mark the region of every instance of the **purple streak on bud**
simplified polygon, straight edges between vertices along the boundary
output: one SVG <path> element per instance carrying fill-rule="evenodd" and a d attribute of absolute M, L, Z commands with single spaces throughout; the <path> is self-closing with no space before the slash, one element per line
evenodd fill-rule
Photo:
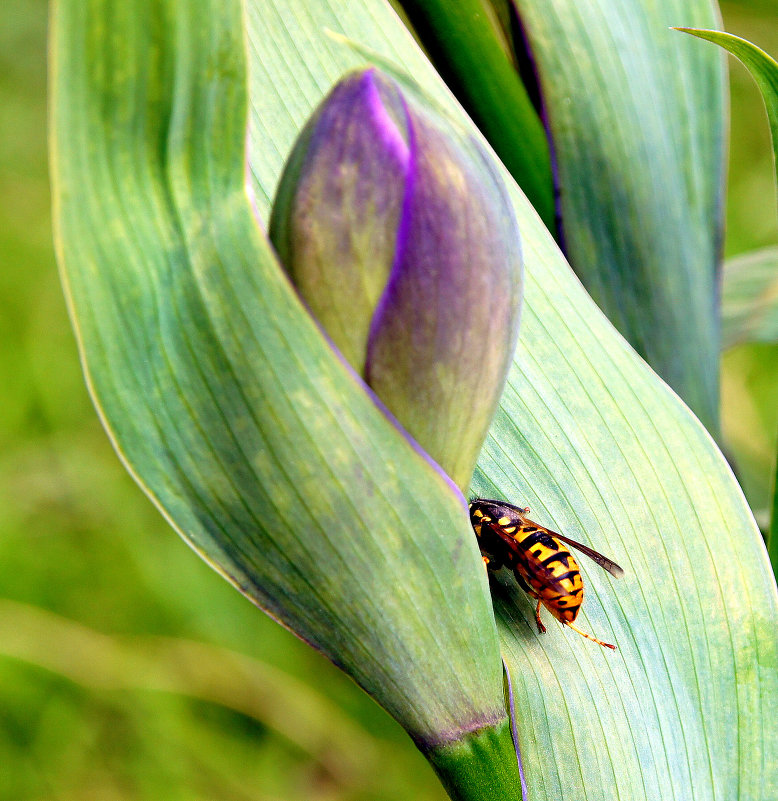
<path fill-rule="evenodd" d="M 387 111 L 378 88 L 376 71 L 372 69 L 367 71 L 363 74 L 360 84 L 364 92 L 364 98 L 368 111 L 368 119 L 376 133 L 378 142 L 384 146 L 387 154 L 395 159 L 398 164 L 407 167 L 410 154 L 408 145 L 403 138 L 395 122 Z M 392 88 L 389 86 L 383 86 L 385 93 Z"/>
<path fill-rule="evenodd" d="M 467 484 L 499 399 L 516 342 L 521 288 L 521 264 L 517 225 L 502 180 L 476 142 L 457 135 L 416 107 L 409 106 L 410 169 L 395 260 L 387 288 L 377 308 L 370 330 L 366 376 L 369 384 L 414 437 L 464 490 Z"/>

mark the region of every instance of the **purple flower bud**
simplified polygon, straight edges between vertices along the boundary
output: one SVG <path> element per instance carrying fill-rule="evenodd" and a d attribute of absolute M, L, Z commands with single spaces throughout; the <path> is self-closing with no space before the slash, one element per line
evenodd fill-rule
<path fill-rule="evenodd" d="M 516 340 L 521 294 L 521 259 L 517 224 L 502 180 L 482 147 L 445 117 L 426 108 L 376 69 L 347 74 L 323 101 L 298 139 L 283 175 L 273 209 L 270 232 L 281 259 L 305 301 L 337 347 L 414 438 L 462 488 L 466 488 L 504 384 Z"/>

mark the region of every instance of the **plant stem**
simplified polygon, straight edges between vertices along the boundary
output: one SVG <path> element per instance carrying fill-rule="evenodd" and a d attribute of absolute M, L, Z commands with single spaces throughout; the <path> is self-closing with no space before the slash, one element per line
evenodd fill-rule
<path fill-rule="evenodd" d="M 509 722 L 505 720 L 493 728 L 479 730 L 454 743 L 435 748 L 425 754 L 445 787 L 452 801 L 522 801 L 521 782 Z"/>

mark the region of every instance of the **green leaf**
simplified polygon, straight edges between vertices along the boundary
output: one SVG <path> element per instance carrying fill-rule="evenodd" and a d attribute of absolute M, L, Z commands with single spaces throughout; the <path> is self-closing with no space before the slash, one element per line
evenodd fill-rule
<path fill-rule="evenodd" d="M 587 592 L 579 626 L 619 646 L 610 653 L 551 621 L 547 635 L 536 634 L 532 603 L 506 575 L 494 585 L 502 644 L 513 676 L 521 747 L 532 801 L 566 798 L 700 801 L 778 797 L 778 730 L 773 710 L 778 702 L 778 597 L 759 532 L 725 460 L 699 422 L 617 334 L 584 291 L 523 195 L 512 187 L 527 268 L 526 304 L 517 353 L 506 393 L 481 458 L 473 491 L 531 506 L 534 519 L 604 552 L 624 566 L 628 574 L 617 583 L 581 556 Z M 406 69 L 437 102 L 458 113 L 452 97 L 389 7 L 376 0 L 311 0 L 303 5 L 284 0 L 264 0 L 247 5 L 252 74 L 250 164 L 259 210 L 265 218 L 283 159 L 309 112 L 341 73 L 362 63 L 357 53 L 323 32 L 334 31 Z M 711 172 L 695 179 L 712 186 L 719 169 L 711 156 Z M 655 177 L 657 186 L 678 181 L 672 173 Z M 714 248 L 698 231 L 694 237 L 708 253 Z"/>
<path fill-rule="evenodd" d="M 773 247 L 736 257 L 725 264 L 722 293 L 723 347 L 728 347 L 748 341 L 771 342 L 778 340 L 778 248 Z M 749 70 L 760 88 L 765 104 L 772 137 L 776 182 L 778 186 L 778 63 L 760 48 L 741 38 L 722 31 L 680 28 L 679 30 L 718 44 L 740 60 Z"/>
<path fill-rule="evenodd" d="M 721 239 L 724 169 L 724 72 L 722 59 L 675 34 L 668 26 L 681 24 L 710 25 L 719 21 L 714 0 L 610 0 L 594 3 L 571 0 L 514 0 L 535 61 L 557 169 L 562 240 L 567 257 L 595 301 L 631 344 L 682 397 L 712 434 L 718 432 L 718 387 L 719 343 L 717 297 L 717 266 Z"/>
<path fill-rule="evenodd" d="M 334 352 L 296 296 L 252 214 L 245 187 L 246 67 L 241 3 L 204 0 L 181 2 L 57 2 L 52 25 L 52 172 L 59 262 L 90 390 L 118 454 L 155 504 L 193 548 L 247 597 L 343 668 L 403 724 L 422 749 L 436 748 L 478 728 L 504 727 L 502 668 L 484 571 L 462 498 L 447 478 L 387 419 L 360 382 Z"/>
<path fill-rule="evenodd" d="M 677 29 L 717 44 L 739 59 L 748 69 L 759 87 L 765 104 L 774 147 L 774 165 L 776 169 L 776 178 L 778 182 L 778 62 L 760 48 L 744 39 L 722 31 L 691 28 L 679 28 Z"/>
<path fill-rule="evenodd" d="M 553 192 L 549 146 L 543 125 L 520 78 L 491 0 L 403 0 L 402 6 L 438 70 L 491 144 L 500 158 L 532 203 L 549 229 L 555 228 Z"/>
<path fill-rule="evenodd" d="M 778 247 L 770 247 L 735 257 L 725 262 L 722 279 L 722 348 L 727 348 L 750 342 L 778 342 Z"/>

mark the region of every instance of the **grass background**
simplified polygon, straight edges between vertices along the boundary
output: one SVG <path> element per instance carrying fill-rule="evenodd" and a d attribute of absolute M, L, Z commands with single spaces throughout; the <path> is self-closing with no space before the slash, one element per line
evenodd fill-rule
<path fill-rule="evenodd" d="M 46 147 L 46 3 L 41 0 L 5 0 L 0 11 L 0 530 L 0 801 L 145 800 L 323 801 L 445 798 L 429 768 L 396 724 L 324 659 L 261 614 L 191 553 L 172 532 L 119 465 L 87 397 L 57 277 L 51 239 Z M 771 458 L 775 457 L 778 426 L 778 346 L 752 346 L 735 349 L 723 357 L 722 395 L 724 430 L 756 512 L 766 507 Z M 778 242 L 778 220 L 767 126 L 759 94 L 744 69 L 732 61 L 732 149 L 726 255 Z M 772 0 L 723 3 L 726 28 L 778 55 L 778 17 Z M 190 641 L 205 644 L 193 655 Z"/>

